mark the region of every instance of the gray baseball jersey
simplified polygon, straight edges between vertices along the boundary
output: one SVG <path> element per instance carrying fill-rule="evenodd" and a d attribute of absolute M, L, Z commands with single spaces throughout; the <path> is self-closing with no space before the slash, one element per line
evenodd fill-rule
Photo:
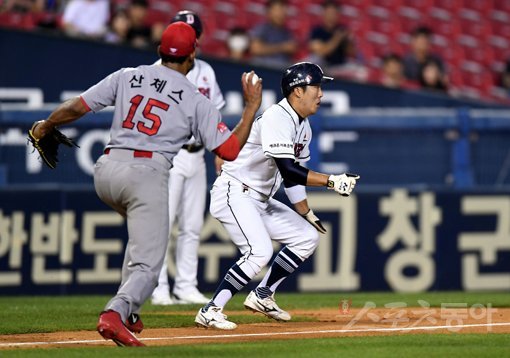
<path fill-rule="evenodd" d="M 162 153 L 169 162 L 192 135 L 211 151 L 227 140 L 230 135 L 230 131 L 221 121 L 221 114 L 197 89 L 183 74 L 161 65 L 146 65 L 135 68 L 124 68 L 112 74 L 85 92 L 81 96 L 84 102 L 92 111 L 96 112 L 109 105 L 116 105 L 111 130 L 111 138 L 106 148 L 127 148 Z"/>
<path fill-rule="evenodd" d="M 282 178 L 273 158 L 291 158 L 298 162 L 307 162 L 310 158 L 309 144 L 312 136 L 311 128 L 307 117 L 301 121 L 286 99 L 284 99 L 266 110 L 254 123 L 247 142 L 239 154 L 238 158 L 234 161 L 223 164 L 222 171 L 254 190 L 269 197 L 273 196 L 281 185 Z"/>

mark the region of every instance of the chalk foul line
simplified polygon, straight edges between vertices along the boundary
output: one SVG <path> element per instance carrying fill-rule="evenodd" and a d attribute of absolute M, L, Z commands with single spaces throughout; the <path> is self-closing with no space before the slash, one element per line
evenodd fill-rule
<path fill-rule="evenodd" d="M 341 333 L 362 333 L 385 332 L 397 332 L 426 331 L 446 329 L 453 329 L 459 331 L 465 328 L 487 327 L 510 326 L 510 322 L 504 322 L 500 323 L 490 323 L 476 324 L 454 325 L 430 326 L 402 327 L 376 328 L 340 329 L 304 331 L 292 331 L 278 332 L 231 334 L 205 335 L 181 336 L 167 337 L 139 338 L 140 341 L 161 341 L 184 340 L 211 339 L 226 339 L 235 338 L 275 336 L 310 335 Z M 41 345 L 62 345 L 85 344 L 91 344 L 104 343 L 105 339 L 95 339 L 93 340 L 78 340 L 56 341 L 13 342 L 0 343 L 0 347 L 40 346 Z"/>

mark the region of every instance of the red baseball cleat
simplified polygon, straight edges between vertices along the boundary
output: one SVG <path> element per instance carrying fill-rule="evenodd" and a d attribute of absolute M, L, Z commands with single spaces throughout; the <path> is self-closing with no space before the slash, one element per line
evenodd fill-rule
<path fill-rule="evenodd" d="M 114 341 L 118 346 L 146 346 L 136 338 L 133 333 L 129 331 L 122 321 L 119 313 L 111 310 L 101 312 L 97 326 L 97 330 L 102 337 L 106 339 L 110 339 Z"/>
<path fill-rule="evenodd" d="M 129 318 L 127 319 L 125 324 L 128 329 L 132 332 L 137 334 L 142 332 L 144 325 L 139 315 L 135 313 L 133 313 L 127 317 Z"/>

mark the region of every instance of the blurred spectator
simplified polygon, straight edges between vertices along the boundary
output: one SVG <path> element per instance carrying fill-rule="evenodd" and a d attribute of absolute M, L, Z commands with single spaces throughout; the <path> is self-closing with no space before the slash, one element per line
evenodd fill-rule
<path fill-rule="evenodd" d="M 445 78 L 443 75 L 441 67 L 439 62 L 434 59 L 428 59 L 422 67 L 421 72 L 419 78 L 419 82 L 422 88 L 431 90 L 442 91 L 447 92 L 447 83 Z"/>
<path fill-rule="evenodd" d="M 130 23 L 130 27 L 125 38 L 130 45 L 141 48 L 147 48 L 155 45 L 156 41 L 160 38 L 155 39 L 150 25 L 146 23 L 149 5 L 148 0 L 131 0 L 131 1 L 127 9 L 127 14 Z"/>
<path fill-rule="evenodd" d="M 327 0 L 322 5 L 323 12 L 322 17 L 322 24 L 314 27 L 310 33 L 309 48 L 314 57 L 314 62 L 327 66 L 338 65 L 344 64 L 351 58 L 355 56 L 355 51 L 354 44 L 351 38 L 348 30 L 346 26 L 339 24 L 338 20 L 340 16 L 340 7 L 335 1 Z"/>
<path fill-rule="evenodd" d="M 379 83 L 386 87 L 393 88 L 400 88 L 407 89 L 418 88 L 418 84 L 408 81 L 404 75 L 403 64 L 402 57 L 395 53 L 391 53 L 383 57 L 382 73 L 379 79 Z"/>
<path fill-rule="evenodd" d="M 62 14 L 62 10 L 66 1 L 67 0 L 35 0 L 41 3 L 42 9 L 41 13 L 37 16 L 36 23 L 38 28 L 53 29 L 60 29 L 60 18 Z"/>
<path fill-rule="evenodd" d="M 293 56 L 297 50 L 297 44 L 292 34 L 285 26 L 287 14 L 287 5 L 285 0 L 267 0 L 266 9 L 267 22 L 260 24 L 253 28 L 250 34 L 252 39 L 250 47 L 253 62 L 255 63 L 279 67 L 285 67 L 292 62 Z"/>
<path fill-rule="evenodd" d="M 412 31 L 411 48 L 410 52 L 406 54 L 403 61 L 404 63 L 404 73 L 407 79 L 414 81 L 419 81 L 423 66 L 430 60 L 434 60 L 439 68 L 442 77 L 445 74 L 443 62 L 439 56 L 431 53 L 431 41 L 432 31 L 427 27 L 421 26 Z"/>
<path fill-rule="evenodd" d="M 499 86 L 503 88 L 506 92 L 507 95 L 510 95 L 510 58 L 506 63 L 505 67 L 502 73 L 501 74 L 499 81 Z"/>
<path fill-rule="evenodd" d="M 62 25 L 65 33 L 70 36 L 93 38 L 102 38 L 106 32 L 107 26 L 110 16 L 109 1 L 105 0 L 71 0 L 65 8 L 62 20 Z"/>
<path fill-rule="evenodd" d="M 0 10 L 5 11 L 21 13 L 37 13 L 43 11 L 45 7 L 46 0 L 6 0 Z"/>
<path fill-rule="evenodd" d="M 114 15 L 110 22 L 109 28 L 104 38 L 106 42 L 120 44 L 127 44 L 127 36 L 131 26 L 131 23 L 126 11 L 121 9 Z"/>
<path fill-rule="evenodd" d="M 229 57 L 234 60 L 239 61 L 247 60 L 249 56 L 250 39 L 249 35 L 246 30 L 242 28 L 236 27 L 231 30 L 227 39 L 227 47 L 229 51 Z"/>

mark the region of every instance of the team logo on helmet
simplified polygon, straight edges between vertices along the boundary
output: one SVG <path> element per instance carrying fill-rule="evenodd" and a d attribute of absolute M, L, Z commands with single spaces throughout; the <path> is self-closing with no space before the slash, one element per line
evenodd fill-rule
<path fill-rule="evenodd" d="M 305 79 L 305 82 L 308 84 L 310 84 L 312 80 L 312 76 L 308 74 Z"/>

